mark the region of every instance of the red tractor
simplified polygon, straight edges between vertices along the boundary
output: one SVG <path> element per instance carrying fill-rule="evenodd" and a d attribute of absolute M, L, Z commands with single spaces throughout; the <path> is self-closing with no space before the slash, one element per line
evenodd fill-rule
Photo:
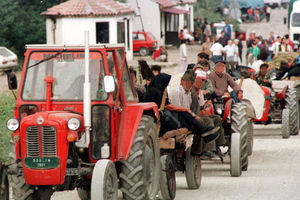
<path fill-rule="evenodd" d="M 82 200 L 95 199 L 114 200 L 118 198 L 118 187 L 122 191 L 123 199 L 131 200 L 142 199 L 154 199 L 158 193 L 160 170 L 160 157 L 157 137 L 159 118 L 157 105 L 153 103 L 138 103 L 136 95 L 130 80 L 123 46 L 109 45 L 99 45 L 89 46 L 88 43 L 84 46 L 28 45 L 25 55 L 24 67 L 14 110 L 14 118 L 7 121 L 8 129 L 12 131 L 12 142 L 11 163 L 7 167 L 0 166 L 1 171 L 0 184 L 8 189 L 7 174 L 11 175 L 11 184 L 14 200 L 27 199 L 49 200 L 54 191 L 60 191 L 77 189 L 79 196 Z M 10 86 L 15 86 L 15 75 L 8 73 Z M 8 193 L 0 199 L 8 199 Z"/>
<path fill-rule="evenodd" d="M 292 135 L 297 135 L 299 130 L 299 107 L 298 96 L 296 88 L 300 83 L 296 81 L 277 81 L 273 80 L 272 83 L 272 88 L 261 86 L 261 88 L 265 94 L 265 109 L 263 115 L 261 119 L 255 119 L 254 122 L 259 123 L 261 122 L 265 124 L 274 123 L 282 123 L 282 138 L 288 138 Z"/>

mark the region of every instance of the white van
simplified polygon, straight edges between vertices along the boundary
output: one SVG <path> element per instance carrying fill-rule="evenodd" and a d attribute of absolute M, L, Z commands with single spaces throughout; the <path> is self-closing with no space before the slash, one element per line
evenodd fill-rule
<path fill-rule="evenodd" d="M 18 65 L 18 61 L 17 57 L 13 52 L 8 49 L 4 47 L 0 47 L 0 72 L 2 71 L 6 71 L 11 69 Z"/>
<path fill-rule="evenodd" d="M 299 47 L 300 43 L 300 1 L 295 1 L 297 2 L 294 2 L 292 11 L 290 15 L 290 39 L 294 42 L 295 46 L 295 50 L 296 49 Z"/>

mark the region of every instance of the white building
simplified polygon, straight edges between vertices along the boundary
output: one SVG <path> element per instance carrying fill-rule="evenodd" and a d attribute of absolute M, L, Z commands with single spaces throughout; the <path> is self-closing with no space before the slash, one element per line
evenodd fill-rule
<path fill-rule="evenodd" d="M 90 40 L 90 44 L 108 43 L 115 44 L 124 43 L 127 53 L 127 59 L 131 60 L 133 58 L 132 45 L 132 34 L 133 26 L 132 28 L 133 11 L 131 8 L 122 3 L 111 0 L 110 1 L 104 0 L 70 0 L 51 8 L 40 14 L 46 17 L 47 44 L 84 44 L 84 31 L 89 31 Z"/>
<path fill-rule="evenodd" d="M 186 24 L 191 32 L 195 31 L 194 30 L 193 23 L 193 5 L 195 2 L 195 0 L 127 0 L 127 2 L 135 12 L 135 16 L 133 22 L 133 31 L 140 31 L 151 32 L 156 38 L 160 45 L 171 44 L 176 44 L 178 39 L 178 33 Z"/>

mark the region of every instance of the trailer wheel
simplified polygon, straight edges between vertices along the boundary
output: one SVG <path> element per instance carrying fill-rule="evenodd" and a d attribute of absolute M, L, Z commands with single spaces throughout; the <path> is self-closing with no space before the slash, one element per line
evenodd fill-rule
<path fill-rule="evenodd" d="M 186 153 L 185 172 L 186 179 L 187 183 L 189 189 L 197 189 L 200 187 L 201 183 L 202 176 L 201 169 L 201 160 L 199 156 L 195 156 L 191 155 L 191 148 L 189 148 Z"/>
<path fill-rule="evenodd" d="M 17 200 L 34 200 L 34 189 L 32 186 L 28 185 L 25 183 L 25 179 L 23 175 L 11 175 L 11 185 L 13 192 L 13 198 Z M 9 154 L 11 161 L 11 163 L 16 163 L 16 165 L 18 164 L 16 160 L 15 145 L 12 141 L 10 141 L 11 145 L 11 153 Z"/>
<path fill-rule="evenodd" d="M 241 167 L 241 138 L 239 133 L 232 133 L 231 137 L 230 152 L 230 170 L 231 176 L 236 177 L 242 176 L 241 175 L 242 172 Z"/>
<path fill-rule="evenodd" d="M 252 155 L 253 151 L 253 139 L 254 141 L 253 134 L 253 121 L 248 121 L 247 128 L 248 126 L 247 133 L 247 148 L 248 156 Z"/>
<path fill-rule="evenodd" d="M 8 177 L 6 171 L 6 170 L 0 161 L 0 199 L 3 200 L 9 200 L 9 186 Z M 3 181 L 5 182 L 2 182 Z"/>
<path fill-rule="evenodd" d="M 156 127 L 153 121 L 153 118 L 149 116 L 142 116 L 127 160 L 121 162 L 121 167 L 120 180 L 121 190 L 123 193 L 123 198 L 127 200 L 143 200 L 145 199 L 150 200 L 155 199 L 158 192 L 159 187 L 160 167 L 160 160 L 159 149 L 156 130 Z"/>
<path fill-rule="evenodd" d="M 101 160 L 98 160 L 94 168 L 92 176 L 91 185 L 91 200 L 100 200 L 98 199 L 107 200 L 114 200 L 118 198 L 118 179 L 116 170 L 114 165 L 112 161 L 105 159 Z"/>
<path fill-rule="evenodd" d="M 282 115 L 282 138 L 286 138 L 285 139 L 290 137 L 290 110 L 286 108 L 284 110 L 283 108 Z"/>
<path fill-rule="evenodd" d="M 241 152 L 240 157 L 241 155 L 241 160 L 242 170 L 245 171 L 247 170 L 248 166 L 248 140 L 247 123 L 248 125 L 247 116 L 246 105 L 241 103 L 236 103 L 232 105 L 231 114 L 231 127 L 232 133 L 238 133 L 240 134 L 241 142 Z"/>
<path fill-rule="evenodd" d="M 161 167 L 160 186 L 161 194 L 163 199 L 166 200 L 172 200 L 175 198 L 176 192 L 176 185 L 175 168 L 173 164 L 172 157 L 169 155 L 164 155 L 160 157 Z"/>
<path fill-rule="evenodd" d="M 297 135 L 299 131 L 299 110 L 298 112 L 299 103 L 297 97 L 297 91 L 294 89 L 288 89 L 286 93 L 285 99 L 286 105 L 286 106 L 289 110 L 290 114 L 290 123 L 289 121 L 290 127 L 290 134 L 293 135 Z"/>

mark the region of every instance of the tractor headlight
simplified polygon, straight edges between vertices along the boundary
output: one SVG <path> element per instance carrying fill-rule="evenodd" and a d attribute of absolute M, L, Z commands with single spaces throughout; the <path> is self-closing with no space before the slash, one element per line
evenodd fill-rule
<path fill-rule="evenodd" d="M 80 125 L 80 120 L 76 118 L 71 118 L 68 122 L 67 124 L 69 129 L 75 131 L 78 129 L 79 129 Z"/>
<path fill-rule="evenodd" d="M 12 118 L 8 120 L 7 123 L 7 128 L 11 131 L 16 131 L 19 127 L 19 121 L 17 119 L 13 118 Z"/>

